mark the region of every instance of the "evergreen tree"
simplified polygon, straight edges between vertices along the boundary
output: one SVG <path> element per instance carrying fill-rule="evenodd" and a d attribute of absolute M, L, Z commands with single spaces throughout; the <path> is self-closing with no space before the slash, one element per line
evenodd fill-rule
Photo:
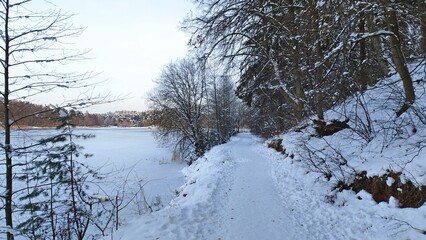
<path fill-rule="evenodd" d="M 23 169 L 19 173 L 19 180 L 25 183 L 26 187 L 15 193 L 19 198 L 19 202 L 15 207 L 15 211 L 19 211 L 24 220 L 15 227 L 20 233 L 31 239 L 84 239 L 91 222 L 100 217 L 103 212 L 95 212 L 94 205 L 97 201 L 91 197 L 89 184 L 101 180 L 96 171 L 92 170 L 84 163 L 90 155 L 82 153 L 83 148 L 76 143 L 76 139 L 85 139 L 93 137 L 92 135 L 81 135 L 74 132 L 74 127 L 70 120 L 71 116 L 66 110 L 59 110 L 61 124 L 58 128 L 59 133 L 55 135 L 38 141 L 34 146 L 36 150 L 32 150 L 26 153 L 30 161 L 26 161 Z"/>

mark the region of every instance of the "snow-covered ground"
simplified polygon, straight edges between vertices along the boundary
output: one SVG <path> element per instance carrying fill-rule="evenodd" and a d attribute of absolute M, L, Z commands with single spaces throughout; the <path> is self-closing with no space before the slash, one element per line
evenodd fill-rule
<path fill-rule="evenodd" d="M 364 192 L 357 195 L 363 199 L 361 201 L 354 193 L 346 192 L 338 196 L 337 203 L 331 203 L 327 198 L 330 191 L 330 182 L 317 173 L 308 173 L 304 167 L 293 163 L 280 154 L 266 147 L 261 139 L 246 133 L 233 137 L 229 143 L 214 148 L 194 164 L 186 169 L 187 183 L 181 188 L 179 197 L 173 200 L 168 207 L 153 214 L 143 216 L 117 233 L 113 239 L 213 239 L 217 240 L 252 239 L 374 239 L 426 239 L 426 235 L 421 234 L 415 230 L 408 228 L 401 216 L 417 219 L 417 227 L 423 227 L 426 219 L 426 208 L 414 209 L 397 209 L 388 204 L 377 204 Z"/>
<path fill-rule="evenodd" d="M 353 180 L 355 172 L 366 171 L 368 176 L 380 175 L 390 171 L 402 172 L 401 182 L 411 181 L 418 186 L 426 184 L 426 117 L 423 113 L 426 108 L 426 69 L 412 64 L 413 79 L 417 81 L 416 86 L 417 102 L 408 112 L 397 118 L 395 112 L 403 101 L 401 85 L 396 75 L 383 81 L 373 88 L 350 99 L 326 113 L 327 119 L 349 119 L 350 128 L 326 137 L 317 137 L 311 119 L 294 130 L 281 135 L 286 154 L 282 154 L 268 148 L 265 141 L 248 133 L 239 134 L 225 144 L 215 147 L 192 165 L 184 169 L 187 181 L 180 189 L 179 195 L 164 209 L 141 217 L 106 239 L 186 239 L 228 240 L 241 239 L 268 239 L 272 240 L 293 239 L 408 239 L 417 240 L 426 239 L 426 204 L 418 208 L 398 208 L 398 201 L 392 198 L 387 202 L 376 203 L 367 191 L 354 192 L 349 190 L 338 191 L 334 188 L 339 181 L 348 183 Z M 326 177 L 322 174 L 330 170 L 332 175 Z M 393 181 L 389 177 L 387 184 L 392 185 Z"/>

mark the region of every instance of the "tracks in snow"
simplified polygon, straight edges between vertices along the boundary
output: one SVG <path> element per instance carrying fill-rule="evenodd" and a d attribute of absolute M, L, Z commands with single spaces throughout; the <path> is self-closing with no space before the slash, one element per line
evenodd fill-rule
<path fill-rule="evenodd" d="M 187 183 L 181 188 L 179 197 L 172 201 L 169 207 L 155 213 L 142 216 L 139 220 L 117 235 L 114 239 L 202 240 L 257 240 L 266 239 L 270 240 L 317 239 L 386 239 L 385 235 L 374 234 L 372 222 L 370 220 L 374 214 L 373 210 L 360 211 L 332 205 L 324 202 L 325 195 L 329 192 L 329 188 L 324 182 L 312 180 L 312 176 L 306 178 L 306 169 L 284 161 L 277 153 L 269 151 L 261 144 L 259 139 L 250 134 L 239 134 L 226 144 L 215 147 L 202 158 L 186 169 Z"/>
<path fill-rule="evenodd" d="M 223 199 L 223 209 L 215 216 L 220 224 L 216 227 L 217 231 L 212 237 L 212 239 L 243 239 L 247 240 L 270 239 L 304 239 L 298 229 L 288 216 L 292 214 L 289 211 L 283 204 L 271 176 L 271 170 L 267 160 L 253 149 L 254 140 L 252 135 L 239 135 L 238 139 L 234 140 L 229 150 L 230 158 L 235 162 L 235 166 L 233 178 L 228 190 L 227 198 Z"/>

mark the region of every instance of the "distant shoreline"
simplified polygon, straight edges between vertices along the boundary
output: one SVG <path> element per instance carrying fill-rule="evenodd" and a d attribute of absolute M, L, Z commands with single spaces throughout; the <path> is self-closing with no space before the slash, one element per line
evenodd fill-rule
<path fill-rule="evenodd" d="M 153 129 L 157 128 L 155 126 L 137 127 L 131 126 L 133 127 L 115 126 L 75 126 L 74 129 Z M 11 129 L 14 130 L 53 130 L 58 129 L 55 127 L 43 127 L 23 126 L 12 126 Z M 0 130 L 4 130 L 4 127 L 0 127 Z"/>

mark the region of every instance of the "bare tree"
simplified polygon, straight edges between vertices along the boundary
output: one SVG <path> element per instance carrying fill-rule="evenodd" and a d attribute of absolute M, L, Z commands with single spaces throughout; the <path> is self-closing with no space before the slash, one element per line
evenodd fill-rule
<path fill-rule="evenodd" d="M 157 116 L 156 123 L 159 128 L 158 134 L 159 138 L 165 141 L 172 140 L 176 143 L 175 148 L 178 152 L 186 154 L 193 150 L 196 156 L 201 156 L 206 151 L 206 144 L 205 133 L 202 126 L 203 116 L 207 94 L 205 80 L 196 61 L 189 59 L 184 59 L 169 64 L 164 69 L 157 81 L 157 86 L 149 98 L 153 109 L 159 112 Z"/>
<path fill-rule="evenodd" d="M 291 37 L 297 35 L 297 31 L 284 24 L 285 20 L 289 23 L 293 20 L 292 24 L 297 25 L 293 12 L 298 10 L 290 1 L 258 1 L 247 0 L 243 1 L 197 1 L 200 10 L 199 15 L 187 21 L 185 27 L 193 36 L 190 44 L 205 51 L 207 58 L 218 58 L 223 62 L 227 62 L 229 66 L 233 66 L 241 70 L 241 76 L 238 82 L 236 91 L 238 96 L 250 105 L 255 101 L 257 105 L 269 102 L 278 104 L 274 108 L 278 119 L 287 114 L 287 118 L 302 119 L 305 101 L 304 92 L 301 87 L 301 79 L 299 63 L 299 58 L 294 58 L 299 52 L 299 48 L 288 47 L 291 43 L 295 43 L 299 40 Z M 281 110 L 291 105 L 294 111 L 285 113 Z M 274 101 L 277 97 L 284 100 Z"/>
<path fill-rule="evenodd" d="M 209 110 L 210 127 L 215 130 L 210 134 L 214 135 L 209 139 L 214 138 L 210 141 L 215 141 L 211 144 L 224 143 L 235 133 L 238 126 L 239 119 L 238 112 L 239 102 L 234 92 L 234 85 L 229 75 L 224 75 L 216 76 L 215 71 L 210 71 L 210 75 L 208 78 L 209 91 L 208 89 L 209 96 L 208 100 Z"/>
<path fill-rule="evenodd" d="M 72 100 L 66 100 L 59 106 L 41 111 L 32 112 L 24 116 L 12 112 L 10 108 L 11 101 L 18 100 L 30 100 L 37 96 L 61 89 L 67 89 L 86 88 L 92 85 L 88 80 L 91 76 L 91 72 L 83 73 L 76 73 L 72 71 L 64 71 L 62 67 L 68 61 L 82 60 L 84 52 L 70 48 L 69 39 L 79 36 L 83 29 L 74 27 L 70 21 L 71 15 L 63 13 L 59 10 L 51 10 L 47 2 L 32 0 L 0 0 L 0 32 L 1 40 L 0 49 L 2 53 L 0 60 L 3 79 L 2 85 L 3 89 L 0 93 L 4 112 L 2 122 L 4 130 L 4 138 L 0 146 L 4 152 L 4 164 L 6 184 L 1 192 L 5 194 L 0 197 L 5 203 L 5 224 L 8 240 L 14 239 L 14 195 L 15 170 L 19 169 L 20 164 L 17 156 L 35 146 L 26 146 L 18 148 L 11 138 L 13 127 L 19 127 L 19 122 L 28 117 L 41 115 L 63 107 L 82 107 L 101 102 L 105 98 L 90 96 L 83 94 Z"/>
<path fill-rule="evenodd" d="M 388 29 L 392 34 L 389 35 L 389 42 L 391 50 L 391 55 L 396 69 L 402 80 L 405 93 L 405 101 L 403 105 L 396 113 L 397 116 L 399 116 L 409 109 L 415 100 L 415 94 L 411 76 L 408 69 L 405 56 L 401 44 L 401 36 L 399 31 L 399 27 L 396 10 L 391 4 L 391 1 L 386 0 L 382 0 L 384 11 L 385 18 Z"/>

